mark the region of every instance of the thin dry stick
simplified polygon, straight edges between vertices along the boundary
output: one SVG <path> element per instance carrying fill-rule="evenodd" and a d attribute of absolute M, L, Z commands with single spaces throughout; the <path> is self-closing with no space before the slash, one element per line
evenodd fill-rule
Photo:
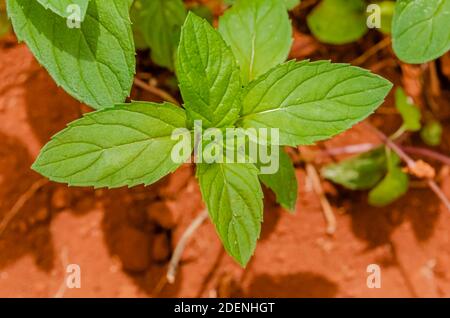
<path fill-rule="evenodd" d="M 365 62 L 372 56 L 386 47 L 390 45 L 391 41 L 390 37 L 387 37 L 373 46 L 363 54 L 357 58 L 350 62 L 350 64 L 357 65 L 361 65 Z"/>
<path fill-rule="evenodd" d="M 36 192 L 49 182 L 47 179 L 40 179 L 31 185 L 31 186 L 26 192 L 22 194 L 12 207 L 5 215 L 0 224 L 0 236 L 2 235 L 7 227 L 11 221 L 18 213 L 26 203 L 30 199 L 33 197 Z"/>
<path fill-rule="evenodd" d="M 312 183 L 313 188 L 316 193 L 319 197 L 322 207 L 324 215 L 325 220 L 327 224 L 326 233 L 332 235 L 336 232 L 337 224 L 336 219 L 331 206 L 325 194 L 321 183 L 320 178 L 316 169 L 312 164 L 308 163 L 306 166 L 307 173 Z"/>
<path fill-rule="evenodd" d="M 368 127 L 377 134 L 382 141 L 386 144 L 386 146 L 393 150 L 403 161 L 405 161 L 408 167 L 411 171 L 415 171 L 414 170 L 416 163 L 401 147 L 396 144 L 389 138 L 383 133 L 375 127 L 367 123 L 367 127 Z M 435 181 L 432 179 L 428 179 L 427 182 L 430 188 L 438 197 L 442 202 L 450 213 L 450 201 L 442 191 Z"/>
<path fill-rule="evenodd" d="M 67 288 L 67 272 L 66 270 L 69 262 L 68 257 L 68 251 L 66 247 L 63 247 L 61 254 L 61 261 L 63 268 L 64 277 L 62 282 L 58 290 L 53 297 L 54 298 L 63 298 Z"/>
<path fill-rule="evenodd" d="M 368 151 L 373 150 L 381 145 L 376 144 L 366 143 L 362 143 L 360 144 L 355 144 L 342 147 L 330 148 L 321 151 L 321 154 L 328 156 L 332 156 L 348 154 L 357 154 Z M 404 152 L 408 154 L 426 157 L 441 162 L 442 164 L 450 166 L 450 157 L 427 148 L 408 146 L 399 146 Z"/>
<path fill-rule="evenodd" d="M 134 81 L 135 85 L 159 97 L 164 100 L 172 103 L 176 105 L 179 105 L 179 103 L 175 98 L 165 91 L 161 89 L 154 86 L 152 86 L 143 81 L 138 78 L 135 78 Z"/>
<path fill-rule="evenodd" d="M 444 164 L 450 166 L 450 157 L 447 156 L 429 149 L 425 148 L 418 147 L 402 146 L 401 148 L 407 153 L 415 155 L 418 155 L 430 158 L 439 161 Z"/>
<path fill-rule="evenodd" d="M 368 151 L 372 150 L 377 147 L 379 146 L 374 144 L 368 143 L 362 143 L 360 144 L 355 144 L 342 147 L 331 148 L 323 149 L 322 153 L 328 156 L 334 156 L 346 154 L 357 154 Z"/>
<path fill-rule="evenodd" d="M 200 226 L 208 217 L 208 211 L 204 210 L 196 217 L 183 234 L 178 243 L 171 258 L 166 276 L 167 281 L 171 284 L 175 283 L 175 279 L 179 263 L 185 248 L 191 237 Z"/>

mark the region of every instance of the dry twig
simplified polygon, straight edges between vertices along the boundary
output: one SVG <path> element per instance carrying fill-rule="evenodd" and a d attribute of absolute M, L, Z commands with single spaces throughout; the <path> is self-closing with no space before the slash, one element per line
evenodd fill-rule
<path fill-rule="evenodd" d="M 328 148 L 320 152 L 325 155 L 330 156 L 357 154 L 372 150 L 380 146 L 377 144 L 365 143 L 356 144 L 340 147 L 332 148 Z M 408 154 L 426 157 L 430 159 L 438 161 L 443 164 L 450 166 L 450 157 L 427 148 L 416 147 L 410 146 L 399 146 L 404 152 Z"/>
<path fill-rule="evenodd" d="M 385 48 L 390 45 L 391 41 L 390 37 L 386 37 L 368 50 L 366 51 L 362 55 L 350 62 L 350 64 L 359 66 L 366 62 L 369 58 Z"/>
<path fill-rule="evenodd" d="M 183 234 L 180 239 L 175 249 L 171 258 L 166 276 L 167 281 L 171 284 L 175 283 L 175 279 L 179 263 L 185 248 L 191 237 L 200 226 L 208 217 L 208 211 L 204 210 L 196 217 Z"/>
<path fill-rule="evenodd" d="M 34 194 L 50 181 L 46 179 L 40 179 L 31 185 L 31 186 L 26 192 L 22 194 L 12 207 L 5 215 L 0 224 L 0 236 L 2 235 L 7 227 L 11 221 L 18 213 L 22 208 L 34 195 Z"/>
<path fill-rule="evenodd" d="M 323 190 L 319 175 L 316 169 L 312 164 L 308 163 L 306 167 L 307 174 L 312 183 L 314 191 L 319 197 L 320 202 L 323 210 L 325 220 L 327 224 L 326 233 L 332 235 L 336 232 L 337 224 L 335 216 L 331 206 Z"/>
<path fill-rule="evenodd" d="M 141 88 L 154 95 L 159 97 L 164 100 L 172 103 L 176 105 L 179 105 L 179 103 L 175 98 L 165 91 L 157 87 L 153 86 L 150 85 L 138 78 L 135 78 L 134 81 L 135 85 Z"/>
<path fill-rule="evenodd" d="M 68 251 L 66 247 L 64 247 L 61 252 L 61 261 L 63 269 L 64 276 L 62 281 L 58 290 L 53 297 L 54 298 L 63 298 L 67 288 L 67 275 L 68 277 L 66 270 L 69 263 L 68 256 Z"/>

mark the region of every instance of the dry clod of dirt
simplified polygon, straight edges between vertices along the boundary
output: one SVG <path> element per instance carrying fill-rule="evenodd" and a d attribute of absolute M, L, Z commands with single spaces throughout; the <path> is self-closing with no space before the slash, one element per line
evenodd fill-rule
<path fill-rule="evenodd" d="M 152 251 L 152 259 L 157 262 L 164 262 L 168 261 L 170 254 L 170 246 L 169 239 L 166 233 L 160 233 L 156 235 L 155 236 L 153 240 Z"/>
<path fill-rule="evenodd" d="M 63 209 L 69 205 L 69 199 L 68 195 L 67 190 L 61 187 L 57 187 L 59 188 L 56 188 L 52 195 L 51 202 L 52 207 L 58 210 L 59 210 Z"/>
<path fill-rule="evenodd" d="M 175 201 L 156 201 L 149 205 L 147 209 L 147 216 L 150 221 L 155 223 L 165 229 L 173 229 L 177 224 L 180 217 L 180 211 Z"/>
<path fill-rule="evenodd" d="M 184 189 L 192 175 L 192 168 L 188 165 L 183 165 L 176 171 L 167 177 L 165 179 L 163 184 L 158 188 L 158 192 L 161 197 L 166 198 L 176 198 L 179 194 L 180 191 Z"/>
<path fill-rule="evenodd" d="M 40 222 L 44 222 L 48 220 L 50 216 L 50 212 L 49 211 L 46 207 L 41 207 L 37 212 L 34 217 L 34 220 L 39 223 Z"/>
<path fill-rule="evenodd" d="M 417 160 L 419 161 L 416 161 L 414 166 L 410 167 L 407 167 L 406 170 L 408 173 L 421 179 L 434 179 L 436 175 L 436 172 L 434 168 L 430 165 L 422 160 Z"/>
<path fill-rule="evenodd" d="M 28 232 L 29 228 L 28 224 L 27 223 L 23 221 L 19 221 L 13 228 L 18 231 L 18 233 L 22 234 L 26 234 Z"/>
<path fill-rule="evenodd" d="M 150 265 L 150 237 L 143 232 L 130 226 L 123 226 L 119 231 L 115 245 L 115 252 L 120 259 L 123 267 L 126 270 L 134 272 L 144 272 Z"/>

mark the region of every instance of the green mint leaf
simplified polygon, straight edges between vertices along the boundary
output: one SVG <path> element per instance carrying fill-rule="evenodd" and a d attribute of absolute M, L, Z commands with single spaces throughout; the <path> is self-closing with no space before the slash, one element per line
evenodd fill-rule
<path fill-rule="evenodd" d="M 243 109 L 238 124 L 245 128 L 279 128 L 280 136 L 280 145 L 294 146 L 311 144 L 317 141 L 329 138 L 348 129 L 368 116 L 381 104 L 393 85 L 387 80 L 366 70 L 344 64 L 331 63 L 327 61 L 311 62 L 307 61 L 299 62 L 290 61 L 275 68 L 249 85 L 246 89 L 243 99 Z"/>
<path fill-rule="evenodd" d="M 295 171 L 295 169 L 291 160 L 287 153 L 282 149 L 280 149 L 279 164 L 279 168 L 276 174 L 260 174 L 259 177 L 263 184 L 269 188 L 275 193 L 277 201 L 280 205 L 291 212 L 295 212 L 296 204 L 297 200 L 298 186 Z"/>
<path fill-rule="evenodd" d="M 242 81 L 244 85 L 261 75 L 273 67 L 285 61 L 289 53 L 292 41 L 292 29 L 285 5 L 278 0 L 238 0 L 234 6 L 230 9 L 220 18 L 219 31 L 222 35 L 224 39 L 230 46 L 240 66 Z"/>
<path fill-rule="evenodd" d="M 393 47 L 397 56 L 404 62 L 418 64 L 427 62 L 435 59 L 441 56 L 450 49 L 450 0 L 397 0 L 393 21 L 392 38 L 393 36 Z"/>
<path fill-rule="evenodd" d="M 239 164 L 201 164 L 197 165 L 197 174 L 203 198 L 206 203 L 211 219 L 227 252 L 238 262 L 243 266 L 245 266 L 254 252 L 257 240 L 260 236 L 261 224 L 263 217 L 263 196 L 260 184 L 258 178 L 258 170 L 252 164 Z"/>
<path fill-rule="evenodd" d="M 366 22 L 366 4 L 364 0 L 323 0 L 312 12 L 307 18 L 307 23 L 312 33 L 322 42 L 335 45 L 350 43 L 355 41 L 362 37 L 368 30 Z"/>
<path fill-rule="evenodd" d="M 399 87 L 396 91 L 396 96 L 395 94 L 396 102 L 396 107 L 402 117 L 403 121 L 403 126 L 405 130 L 414 132 L 421 130 L 421 113 L 418 107 L 408 100 L 409 99 L 406 95 L 403 89 Z"/>
<path fill-rule="evenodd" d="M 89 4 L 89 0 L 37 0 L 44 8 L 49 9 L 58 15 L 64 18 L 69 17 L 74 14 L 80 13 L 80 21 L 84 21 L 85 15 Z M 73 11 L 73 5 L 78 6 L 79 11 Z"/>
<path fill-rule="evenodd" d="M 181 0 L 140 0 L 141 4 L 141 9 L 138 20 L 139 26 L 145 40 L 151 50 L 152 61 L 173 71 L 174 67 L 175 56 L 180 34 L 180 30 L 186 18 L 186 10 Z"/>
<path fill-rule="evenodd" d="M 239 77 L 239 70 L 236 64 L 235 59 L 230 49 L 225 43 L 218 32 L 205 20 L 190 12 L 182 28 L 180 44 L 178 49 L 176 70 L 180 88 L 185 105 L 190 128 L 194 120 L 202 120 L 205 127 L 221 128 L 232 125 L 239 116 L 241 87 Z"/>
<path fill-rule="evenodd" d="M 403 172 L 400 166 L 400 160 L 398 156 L 390 151 L 388 158 L 388 172 L 384 179 L 373 189 L 369 192 L 369 204 L 377 207 L 381 207 L 386 206 L 390 204 L 402 196 L 407 192 L 409 185 L 409 178 L 407 174 Z"/>
<path fill-rule="evenodd" d="M 25 41 L 39 62 L 45 67 L 56 82 L 75 98 L 97 109 L 110 107 L 117 103 L 123 102 L 130 92 L 135 68 L 135 53 L 130 23 L 128 13 L 130 1 L 126 0 L 115 1 L 91 0 L 84 20 L 81 24 L 81 28 L 69 28 L 67 19 L 58 16 L 51 11 L 47 10 L 36 1 L 24 0 L 8 0 L 8 13 L 11 19 L 16 34 L 20 40 Z"/>
<path fill-rule="evenodd" d="M 381 147 L 335 164 L 331 164 L 324 167 L 321 172 L 324 178 L 352 190 L 367 190 L 373 188 L 385 175 L 387 171 L 387 162 L 385 148 Z"/>
<path fill-rule="evenodd" d="M 171 158 L 171 153 L 174 146 L 179 141 L 171 139 L 174 129 L 185 127 L 185 112 L 180 108 L 171 104 L 159 104 L 139 102 L 126 104 L 90 113 L 78 120 L 73 122 L 65 129 L 56 135 L 52 139 L 42 150 L 37 160 L 33 165 L 33 169 L 52 180 L 75 186 L 87 186 L 116 188 L 126 185 L 130 187 L 141 184 L 149 185 L 177 168 L 180 164 L 174 162 Z M 186 154 L 187 160 L 191 154 Z"/>
<path fill-rule="evenodd" d="M 437 121 L 433 120 L 426 123 L 421 132 L 421 137 L 422 139 L 427 145 L 432 146 L 436 146 L 440 145 L 442 140 L 443 128 L 441 124 Z"/>

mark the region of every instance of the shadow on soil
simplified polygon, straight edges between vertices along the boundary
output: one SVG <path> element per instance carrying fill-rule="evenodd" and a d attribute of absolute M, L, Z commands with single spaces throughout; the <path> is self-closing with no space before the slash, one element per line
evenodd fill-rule
<path fill-rule="evenodd" d="M 320 275 L 308 272 L 301 272 L 299 273 L 282 276 L 260 275 L 253 278 L 247 290 L 247 292 L 238 296 L 245 297 L 256 297 L 269 298 L 273 297 L 280 298 L 286 297 L 303 298 L 313 298 L 317 297 L 324 298 L 334 297 L 338 291 L 338 286 L 328 279 Z"/>

